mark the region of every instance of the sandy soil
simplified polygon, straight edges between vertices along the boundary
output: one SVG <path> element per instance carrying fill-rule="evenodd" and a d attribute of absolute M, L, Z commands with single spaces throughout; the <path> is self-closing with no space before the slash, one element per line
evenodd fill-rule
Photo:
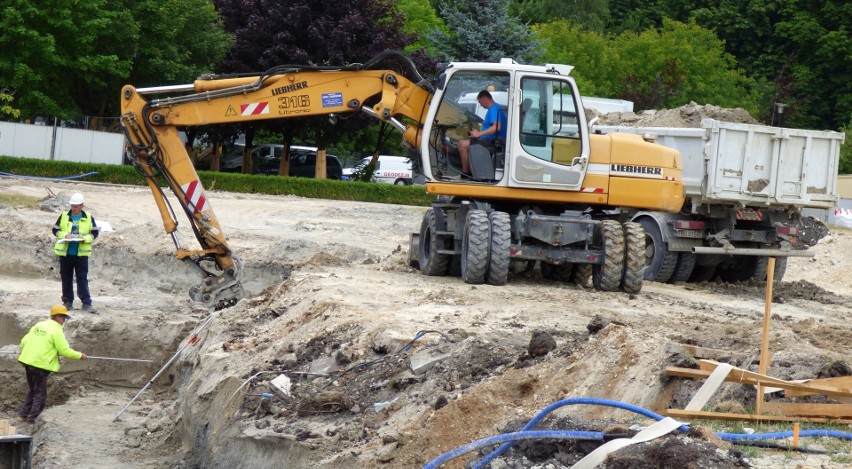
<path fill-rule="evenodd" d="M 0 195 L 33 197 L 42 208 L 0 205 L 0 236 L 4 254 L 0 264 L 0 351 L 13 351 L 24 331 L 60 299 L 57 269 L 49 229 L 71 192 L 84 192 L 87 210 L 116 229 L 97 239 L 89 280 L 99 315 L 76 311 L 65 329 L 73 346 L 92 355 L 152 359 L 153 365 L 101 361 L 67 362 L 51 381 L 49 406 L 32 431 L 37 467 L 417 467 L 463 444 L 517 429 L 547 405 L 567 397 L 594 397 L 618 400 L 658 411 L 685 407 L 698 383 L 664 377 L 664 366 L 690 361 L 665 351 L 666 342 L 689 343 L 757 356 L 764 309 L 764 286 L 646 284 L 639 294 L 599 292 L 540 278 L 538 271 L 512 277 L 507 286 L 471 286 L 454 277 L 425 277 L 405 265 L 409 231 L 418 227 L 424 208 L 213 192 L 208 195 L 233 248 L 246 263 L 248 299 L 215 314 L 197 345 L 189 346 L 116 422 L 114 417 L 171 357 L 208 313 L 191 304 L 185 292 L 197 279 L 170 255 L 174 247 L 164 233 L 148 189 L 1 178 Z M 830 364 L 847 363 L 852 352 L 851 231 L 835 230 L 814 249 L 814 259 L 791 258 L 783 283 L 777 285 L 771 329 L 772 376 L 794 379 L 815 377 Z M 747 456 L 708 436 L 668 437 L 659 453 L 682 467 L 842 467 L 850 460 L 779 452 Z M 521 445 L 491 467 L 568 467 L 590 449 L 587 443 Z M 607 407 L 573 406 L 560 409 L 541 425 L 571 430 L 649 423 L 631 413 Z M 25 390 L 22 371 L 10 353 L 0 356 L 0 418 L 11 417 Z M 754 391 L 734 384 L 723 386 L 710 405 L 733 402 L 745 409 L 754 405 Z M 265 398 L 270 380 L 282 374 L 291 378 L 291 395 Z M 425 355 L 436 361 L 432 367 L 415 373 L 410 367 Z M 189 227 L 181 226 L 179 235 L 186 246 L 195 245 Z M 816 438 L 808 444 L 837 449 L 837 443 Z M 714 430 L 739 428 L 737 423 L 719 424 Z M 648 454 L 634 452 L 631 457 L 650 462 Z M 529 347 L 535 332 L 542 347 Z"/>

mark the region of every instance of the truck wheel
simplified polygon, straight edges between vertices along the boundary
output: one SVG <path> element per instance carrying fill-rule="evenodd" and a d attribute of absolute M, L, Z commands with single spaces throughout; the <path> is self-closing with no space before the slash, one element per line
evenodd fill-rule
<path fill-rule="evenodd" d="M 401 178 L 399 178 L 394 181 L 394 185 L 408 185 L 405 179 Z"/>
<path fill-rule="evenodd" d="M 755 256 L 751 262 L 748 262 L 747 272 L 748 271 L 750 275 L 746 280 L 753 278 L 758 281 L 767 281 L 768 263 L 769 257 Z M 778 257 L 775 261 L 775 266 L 773 278 L 773 283 L 781 282 L 786 271 L 787 261 L 788 257 Z"/>
<path fill-rule="evenodd" d="M 637 293 L 641 291 L 643 283 L 645 266 L 646 240 L 645 233 L 640 223 L 628 222 L 623 224 L 625 236 L 625 263 L 622 281 L 622 290 L 628 293 Z"/>
<path fill-rule="evenodd" d="M 509 250 L 511 238 L 511 222 L 509 214 L 505 212 L 494 211 L 489 214 L 491 229 L 490 253 L 487 276 L 487 283 L 494 285 L 503 285 L 507 282 L 510 262 L 510 255 Z"/>
<path fill-rule="evenodd" d="M 595 288 L 604 291 L 614 291 L 618 289 L 621 283 L 624 269 L 624 233 L 621 224 L 614 220 L 603 220 L 601 227 L 603 232 L 604 252 L 604 264 L 593 264 L 593 279 Z"/>
<path fill-rule="evenodd" d="M 572 277 L 574 283 L 583 288 L 590 289 L 594 287 L 593 276 L 593 264 L 578 264 L 574 266 Z"/>
<path fill-rule="evenodd" d="M 419 261 L 421 273 L 430 276 L 438 276 L 446 274 L 450 259 L 450 255 L 438 253 L 438 251 L 446 248 L 446 244 L 445 240 L 437 236 L 438 230 L 436 226 L 436 217 L 433 209 L 431 208 L 425 212 L 421 225 L 419 240 Z"/>
<path fill-rule="evenodd" d="M 654 219 L 648 217 L 644 217 L 639 220 L 639 223 L 645 231 L 645 264 L 644 279 L 649 281 L 666 282 L 670 279 L 675 269 L 678 256 L 676 252 L 671 252 L 667 249 L 667 245 L 663 241 L 662 234 L 659 226 Z"/>
<path fill-rule="evenodd" d="M 541 269 L 542 277 L 546 279 L 564 282 L 568 282 L 572 280 L 572 276 L 574 271 L 574 264 L 569 263 L 567 264 L 553 264 L 545 262 L 541 262 Z"/>
<path fill-rule="evenodd" d="M 752 277 L 754 265 L 749 263 L 749 259 L 744 256 L 729 256 L 732 258 L 725 261 L 717 267 L 717 275 L 720 280 L 730 283 L 740 282 Z"/>
<path fill-rule="evenodd" d="M 695 266 L 696 259 L 694 253 L 690 252 L 680 252 L 678 255 L 678 259 L 675 270 L 668 282 L 668 283 L 685 282 L 689 279 Z"/>
<path fill-rule="evenodd" d="M 687 281 L 690 283 L 695 283 L 706 282 L 712 280 L 716 273 L 717 265 L 701 265 L 696 263 L 692 273 Z"/>
<path fill-rule="evenodd" d="M 490 224 L 486 212 L 481 210 L 470 210 L 465 221 L 461 251 L 461 275 L 464 282 L 470 284 L 480 284 L 484 282 L 489 262 L 490 241 L 491 235 Z"/>

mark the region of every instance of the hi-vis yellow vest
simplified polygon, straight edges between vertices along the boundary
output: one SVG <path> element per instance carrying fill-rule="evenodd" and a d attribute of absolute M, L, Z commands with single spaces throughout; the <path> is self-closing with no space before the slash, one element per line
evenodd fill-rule
<path fill-rule="evenodd" d="M 92 243 L 94 236 L 92 235 L 93 227 L 92 217 L 83 210 L 82 217 L 78 222 L 79 234 L 83 239 L 79 242 L 77 256 L 90 256 L 92 248 Z M 57 241 L 54 247 L 55 254 L 59 256 L 66 256 L 68 247 L 68 242 L 58 242 L 66 237 L 66 235 L 71 233 L 73 224 L 70 218 L 70 211 L 62 213 L 57 223 L 58 229 L 56 236 Z"/>

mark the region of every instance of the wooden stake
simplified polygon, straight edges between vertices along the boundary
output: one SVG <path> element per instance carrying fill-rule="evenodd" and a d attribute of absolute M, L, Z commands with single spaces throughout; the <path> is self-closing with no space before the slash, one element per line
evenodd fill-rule
<path fill-rule="evenodd" d="M 774 279 L 775 257 L 768 257 L 765 296 L 765 306 L 761 342 L 761 347 L 759 369 L 759 374 L 766 375 L 769 364 L 769 327 L 771 316 L 771 312 L 772 296 Z M 763 385 L 759 384 L 757 388 L 756 403 L 756 414 L 761 415 L 764 399 L 764 392 Z"/>
<path fill-rule="evenodd" d="M 798 443 L 800 430 L 800 426 L 799 422 L 794 422 L 793 429 L 793 440 L 792 444 L 793 448 L 798 447 Z"/>

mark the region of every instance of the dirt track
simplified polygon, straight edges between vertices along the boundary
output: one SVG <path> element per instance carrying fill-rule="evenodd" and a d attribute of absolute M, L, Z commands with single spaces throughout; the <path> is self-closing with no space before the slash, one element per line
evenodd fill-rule
<path fill-rule="evenodd" d="M 65 330 L 73 346 L 92 355 L 152 358 L 158 366 L 122 366 L 101 362 L 65 362 L 62 373 L 51 378 L 49 406 L 34 429 L 37 467 L 378 467 L 415 467 L 466 443 L 515 429 L 549 404 L 565 397 L 599 397 L 623 401 L 659 412 L 668 407 L 684 407 L 697 385 L 663 377 L 664 367 L 681 359 L 664 351 L 668 341 L 754 354 L 759 348 L 764 292 L 762 286 L 646 284 L 639 295 L 599 292 L 543 279 L 537 272 L 512 278 L 506 287 L 469 286 L 457 278 L 423 276 L 406 266 L 407 233 L 418 226 L 424 208 L 210 192 L 209 197 L 233 248 L 246 263 L 250 298 L 218 314 L 197 347 L 190 347 L 116 423 L 113 418 L 207 313 L 192 306 L 185 292 L 196 280 L 172 255 L 148 189 L 75 183 L 37 182 L 0 178 L 0 195 L 21 195 L 39 200 L 44 209 L 0 205 L 0 232 L 4 255 L 0 263 L 0 350 L 12 350 L 24 331 L 60 299 L 49 230 L 68 195 L 78 190 L 86 194 L 86 209 L 116 229 L 97 240 L 89 276 L 99 315 L 77 311 Z M 770 338 L 774 364 L 769 373 L 784 379 L 813 378 L 826 365 L 852 357 L 852 276 L 852 231 L 835 230 L 817 246 L 815 259 L 791 258 L 784 281 L 777 287 Z M 0 355 L 0 418 L 10 417 L 24 392 L 23 373 L 11 357 Z M 634 414 L 609 408 L 577 406 L 556 412 L 567 429 L 577 429 L 602 419 L 639 423 Z M 570 466 L 582 449 L 577 445 L 512 453 L 503 467 L 529 467 L 540 452 L 546 463 Z M 844 466 L 824 456 L 798 456 L 775 452 L 749 462 L 759 467 Z M 261 399 L 270 379 L 284 372 L 331 374 L 313 379 L 294 373 L 293 397 Z M 544 356 L 530 357 L 528 347 L 534 331 L 548 332 L 556 347 Z M 448 357 L 420 375 L 409 371 L 410 356 L 421 352 Z M 719 398 L 748 408 L 754 401 L 753 391 L 727 384 Z M 713 467 L 734 467 L 742 457 L 725 450 L 725 461 L 702 460 Z M 596 318 L 617 322 L 592 335 L 586 327 Z M 187 226 L 179 228 L 185 245 L 195 243 Z M 410 351 L 397 352 L 420 332 L 431 331 L 414 342 Z M 260 371 L 258 379 L 239 387 Z"/>

